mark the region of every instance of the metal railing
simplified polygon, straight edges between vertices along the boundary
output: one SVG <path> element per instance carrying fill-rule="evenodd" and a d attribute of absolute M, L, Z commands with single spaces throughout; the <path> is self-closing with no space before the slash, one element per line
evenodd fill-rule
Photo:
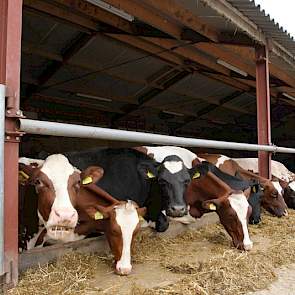
<path fill-rule="evenodd" d="M 74 137 L 96 139 L 100 139 L 116 141 L 125 141 L 137 143 L 149 144 L 173 145 L 191 147 L 200 147 L 220 149 L 238 150 L 257 151 L 264 151 L 276 153 L 295 153 L 295 148 L 280 147 L 273 145 L 262 145 L 243 143 L 220 141 L 200 139 L 189 138 L 172 136 L 141 132 L 130 131 L 106 128 L 88 126 L 71 124 L 60 123 L 27 119 L 20 119 L 20 131 L 32 134 L 46 135 L 70 137 Z"/>

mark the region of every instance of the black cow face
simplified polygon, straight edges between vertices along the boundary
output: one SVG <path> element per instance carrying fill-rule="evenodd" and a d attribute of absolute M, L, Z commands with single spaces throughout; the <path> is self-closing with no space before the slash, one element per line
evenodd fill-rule
<path fill-rule="evenodd" d="M 168 156 L 164 159 L 159 168 L 158 179 L 164 204 L 164 208 L 168 216 L 175 217 L 179 217 L 184 216 L 187 212 L 187 207 L 186 203 L 184 199 L 184 194 L 187 187 L 191 179 L 189 172 L 189 169 L 185 167 L 182 160 L 177 156 Z"/>
<path fill-rule="evenodd" d="M 251 186 L 251 192 L 248 201 L 252 208 L 252 213 L 250 217 L 249 218 L 249 223 L 252 224 L 258 224 L 261 220 L 261 204 L 263 193 L 261 186 L 258 184 L 256 184 Z"/>

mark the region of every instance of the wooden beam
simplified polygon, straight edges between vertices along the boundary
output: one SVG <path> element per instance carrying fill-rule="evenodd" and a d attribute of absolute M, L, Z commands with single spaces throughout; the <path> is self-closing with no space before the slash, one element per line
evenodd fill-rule
<path fill-rule="evenodd" d="M 78 113 L 82 109 L 89 110 L 87 111 L 91 110 L 94 115 L 95 110 L 96 110 L 113 113 L 124 113 L 121 111 L 116 109 L 109 106 L 102 105 L 103 102 L 102 102 L 92 99 L 92 103 L 89 102 L 90 99 L 88 99 L 88 102 L 85 102 L 85 99 L 80 99 L 76 97 L 72 97 L 71 99 L 62 97 L 44 95 L 42 94 L 35 94 L 31 96 L 31 98 L 23 105 L 25 106 L 28 104 L 34 104 L 34 102 L 46 102 L 50 104 L 57 104 L 67 106 L 69 106 L 73 108 L 79 108 L 79 109 Z"/>
<path fill-rule="evenodd" d="M 192 47 L 188 44 L 187 46 L 180 47 L 175 49 L 173 51 L 186 58 L 204 66 L 226 75 L 230 75 L 230 70 L 227 69 L 222 66 L 217 64 L 215 60 L 208 55 L 199 50 Z M 162 47 L 167 49 L 175 47 L 181 44 L 181 43 L 177 42 L 179 41 L 160 38 L 148 37 L 142 37 L 142 39 L 146 40 L 152 43 L 157 44 Z"/>
<path fill-rule="evenodd" d="M 38 78 L 38 86 L 37 87 L 33 86 L 28 89 L 27 90 L 26 96 L 29 97 L 34 93 L 40 91 L 43 85 L 45 85 L 62 67 L 65 64 L 80 50 L 89 42 L 94 38 L 96 37 L 96 33 L 91 34 L 91 35 L 83 33 L 80 33 L 80 36 L 74 40 L 70 46 L 65 50 L 62 56 L 62 61 L 55 61 L 51 62 Z"/>
<path fill-rule="evenodd" d="M 143 93 L 139 94 L 136 98 L 138 104 L 130 104 L 123 106 L 122 110 L 124 111 L 124 115 L 115 115 L 112 121 L 115 123 L 125 117 L 136 111 L 146 104 L 148 102 L 154 98 L 161 93 L 165 91 L 178 82 L 189 75 L 190 74 L 188 71 L 182 70 L 184 71 L 177 71 L 171 78 L 169 75 L 169 80 L 165 81 L 162 85 L 162 89 L 154 88 L 149 89 Z M 169 68 L 167 72 L 168 75 L 171 71 Z"/>
<path fill-rule="evenodd" d="M 136 33 L 136 26 L 132 23 L 124 19 L 97 6 L 83 0 L 55 0 L 53 1 L 65 7 L 70 10 L 78 12 L 79 14 L 86 15 L 92 19 L 96 21 L 102 22 L 110 25 L 123 31 L 131 33 Z"/>
<path fill-rule="evenodd" d="M 143 3 L 136 3 L 131 0 L 123 0 L 125 1 L 117 0 L 105 0 L 104 2 L 108 3 L 116 8 L 121 9 L 130 14 L 134 16 L 140 20 L 174 37 L 177 36 L 177 39 L 181 39 L 182 29 L 177 25 L 169 21 L 168 17 L 163 17 L 163 15 L 156 11 L 151 8 L 146 7 Z"/>
<path fill-rule="evenodd" d="M 204 52 L 213 56 L 217 59 L 220 59 L 242 70 L 247 73 L 253 77 L 255 77 L 256 73 L 255 68 L 255 64 L 251 64 L 251 61 L 246 61 L 242 59 L 237 55 L 233 52 L 228 51 L 217 44 L 201 43 L 199 43 L 195 45 L 195 47 Z"/>
<path fill-rule="evenodd" d="M 113 34 L 105 34 L 108 36 L 112 38 L 128 44 L 134 47 L 138 48 L 142 50 L 150 53 L 156 57 L 158 57 L 165 61 L 165 62 L 169 62 L 169 64 L 174 64 L 180 65 L 184 64 L 184 59 L 180 56 L 174 53 L 167 50 L 160 46 L 159 45 L 148 42 L 143 39 L 137 37 L 125 35 Z"/>
<path fill-rule="evenodd" d="M 197 16 L 191 12 L 191 10 L 185 8 L 180 4 L 173 0 L 160 0 L 162 1 L 154 0 L 137 0 L 137 3 L 142 2 L 151 7 L 157 12 L 159 11 L 164 14 L 168 17 L 173 18 L 185 26 L 190 28 L 195 31 L 212 41 L 217 42 L 219 41 L 218 32 L 211 27 Z"/>
<path fill-rule="evenodd" d="M 65 21 L 69 24 L 73 25 L 78 26 L 78 29 L 83 28 L 82 31 L 93 30 L 95 31 L 98 30 L 98 23 L 86 17 L 73 12 L 70 10 L 63 9 L 51 3 L 39 0 L 24 0 L 24 6 L 25 12 L 34 13 L 41 13 L 42 17 L 47 16 L 53 17 L 53 21 L 65 22 Z"/>
<path fill-rule="evenodd" d="M 292 87 L 295 87 L 295 78 L 283 69 L 281 69 L 273 63 L 271 61 L 269 65 L 270 74 L 275 77 L 279 79 L 287 84 Z M 239 55 L 243 58 L 247 60 L 255 63 L 255 53 L 254 49 L 246 48 L 241 48 L 236 46 L 224 45 L 222 47 L 227 49 Z"/>
<path fill-rule="evenodd" d="M 246 84 L 243 82 L 238 81 L 230 77 L 214 73 L 209 73 L 203 72 L 202 74 L 210 78 L 226 84 L 240 90 L 247 92 L 255 91 L 255 87 L 250 86 Z"/>

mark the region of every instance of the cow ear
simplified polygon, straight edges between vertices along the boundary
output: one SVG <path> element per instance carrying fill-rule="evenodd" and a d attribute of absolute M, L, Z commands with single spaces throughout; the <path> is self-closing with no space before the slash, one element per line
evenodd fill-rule
<path fill-rule="evenodd" d="M 113 208 L 113 206 L 103 207 L 105 206 L 97 205 L 96 203 L 95 208 L 93 211 L 92 209 L 90 214 L 93 219 L 97 221 L 99 220 L 106 219 L 110 218 L 110 212 Z"/>
<path fill-rule="evenodd" d="M 32 180 L 32 176 L 34 171 L 36 168 L 36 167 L 29 165 L 21 163 L 19 163 L 19 182 L 21 185 L 25 185 L 30 184 Z"/>
<path fill-rule="evenodd" d="M 97 183 L 103 176 L 104 172 L 103 168 L 102 168 L 98 166 L 90 166 L 80 173 L 82 174 L 80 175 L 82 184 L 85 185 L 93 183 Z"/>
<path fill-rule="evenodd" d="M 158 172 L 157 168 L 159 165 L 159 164 L 155 162 L 153 163 L 143 163 L 145 162 L 138 164 L 138 171 L 144 179 L 152 179 L 157 177 L 158 176 Z"/>
<path fill-rule="evenodd" d="M 189 172 L 191 179 L 199 179 L 201 177 L 201 173 L 200 169 L 196 166 L 194 167 L 190 169 L 189 168 Z"/>
<path fill-rule="evenodd" d="M 193 160 L 192 163 L 192 167 L 197 166 L 195 165 L 200 165 L 201 163 L 201 161 L 197 158 Z"/>
<path fill-rule="evenodd" d="M 214 211 L 218 210 L 221 204 L 219 199 L 213 199 L 211 200 L 203 201 L 202 203 L 202 207 L 207 210 Z"/>

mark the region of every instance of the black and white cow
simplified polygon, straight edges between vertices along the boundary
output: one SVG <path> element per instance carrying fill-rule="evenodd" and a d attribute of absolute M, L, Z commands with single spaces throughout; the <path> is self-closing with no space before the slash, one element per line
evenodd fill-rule
<path fill-rule="evenodd" d="M 167 212 L 167 214 L 173 217 L 182 216 L 187 213 L 185 208 L 186 204 L 184 198 L 185 191 L 193 175 L 193 172 L 197 163 L 201 163 L 204 159 L 199 158 L 196 154 L 182 147 L 170 146 L 159 146 L 155 147 L 149 146 L 144 146 L 135 148 L 141 151 L 153 158 L 160 163 L 160 171 L 158 176 L 159 180 L 163 179 L 164 185 L 163 191 L 164 189 L 168 195 L 174 194 L 174 199 L 177 199 L 178 205 L 183 201 L 182 206 L 177 208 L 177 214 L 173 214 L 173 212 Z M 252 207 L 252 213 L 249 219 L 251 223 L 259 223 L 260 219 L 261 189 L 258 183 L 254 181 L 241 180 L 241 179 L 222 172 L 213 165 L 207 165 L 210 167 L 210 171 L 218 177 L 233 189 L 238 190 L 248 190 L 247 195 L 248 201 Z"/>

